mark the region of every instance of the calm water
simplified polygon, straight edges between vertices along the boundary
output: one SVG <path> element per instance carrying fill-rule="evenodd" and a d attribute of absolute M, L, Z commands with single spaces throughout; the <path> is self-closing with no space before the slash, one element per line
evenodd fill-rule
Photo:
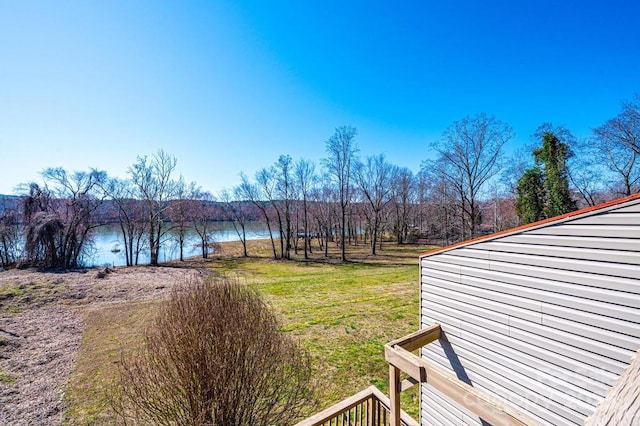
<path fill-rule="evenodd" d="M 92 254 L 86 261 L 87 266 L 121 266 L 126 265 L 122 235 L 118 225 L 106 225 L 98 228 L 94 238 L 94 249 Z M 231 222 L 213 222 L 211 242 L 217 242 L 240 241 Z M 164 239 L 160 251 L 160 261 L 171 260 L 179 258 L 179 249 L 175 235 L 167 234 Z M 201 256 L 200 238 L 195 232 L 190 230 L 187 234 L 184 246 L 184 257 Z M 247 240 L 268 238 L 268 232 L 262 223 L 255 222 L 248 225 L 247 230 Z M 139 258 L 139 264 L 149 263 L 149 250 L 141 250 Z M 117 247 L 122 250 L 117 253 L 111 251 Z"/>

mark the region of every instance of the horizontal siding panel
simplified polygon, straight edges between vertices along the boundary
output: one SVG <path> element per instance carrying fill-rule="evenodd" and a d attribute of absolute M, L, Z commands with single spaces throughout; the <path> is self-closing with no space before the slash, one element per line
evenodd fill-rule
<path fill-rule="evenodd" d="M 585 339 L 582 339 L 583 345 L 578 346 L 561 338 L 564 336 L 553 336 L 553 338 L 547 337 L 550 333 L 535 333 L 525 329 L 514 328 L 510 328 L 510 336 L 523 341 L 537 345 L 548 345 L 546 347 L 553 351 L 574 359 L 585 364 L 585 368 L 591 366 L 595 368 L 594 373 L 595 375 L 599 369 L 610 373 L 617 377 L 624 369 L 628 363 L 630 356 L 626 360 L 624 355 L 617 351 L 614 353 L 615 357 L 610 356 L 607 350 L 603 351 L 596 347 L 591 347 Z M 614 384 L 611 381 L 610 385 Z"/>
<path fill-rule="evenodd" d="M 437 261 L 427 258 L 423 259 L 422 264 L 424 267 L 429 268 L 431 264 L 437 264 L 435 266 L 443 264 L 452 265 L 447 267 L 453 272 L 456 272 L 454 265 L 485 269 L 490 269 L 490 263 L 488 259 L 480 259 L 450 255 L 451 252 L 446 252 L 437 256 Z"/>
<path fill-rule="evenodd" d="M 560 225 L 543 227 L 527 231 L 527 233 L 542 235 L 554 235 L 575 236 L 598 237 L 621 238 L 627 238 L 640 239 L 640 226 L 594 225 L 574 225 L 565 223 Z"/>
<path fill-rule="evenodd" d="M 522 369 L 514 369 L 511 365 L 499 362 L 506 360 L 481 349 L 471 350 L 464 346 L 456 344 L 453 349 L 460 359 L 453 361 L 444 354 L 442 348 L 435 348 L 424 353 L 428 359 L 431 355 L 439 357 L 442 366 L 447 367 L 447 363 L 455 366 L 454 370 L 466 374 L 470 379 L 474 373 L 485 377 L 513 392 L 530 400 L 537 400 L 535 394 L 557 401 L 559 405 L 569 407 L 570 410 L 585 416 L 591 413 L 595 404 L 602 398 L 597 395 L 568 383 L 562 383 L 556 378 L 548 374 L 546 370 Z M 555 412 L 565 417 L 571 416 L 571 412 L 557 409 Z"/>
<path fill-rule="evenodd" d="M 524 321 L 517 318 L 511 318 L 510 334 L 514 332 L 513 328 L 552 338 L 550 339 L 561 341 L 573 346 L 597 353 L 624 363 L 628 362 L 630 358 L 630 351 L 618 346 L 615 346 L 598 341 L 591 337 L 580 334 L 580 335 L 567 331 L 545 325 L 540 325 Z M 588 334 L 586 331 L 580 330 L 584 334 Z M 577 330 L 576 326 L 571 327 Z M 462 329 L 464 332 L 464 323 Z"/>
<path fill-rule="evenodd" d="M 638 226 L 640 223 L 640 212 L 611 211 L 604 213 L 598 214 L 585 217 L 568 222 L 566 224 L 575 225 L 632 225 Z"/>
<path fill-rule="evenodd" d="M 551 258 L 544 256 L 514 253 L 491 252 L 490 269 L 494 269 L 493 261 L 519 264 L 533 266 L 550 267 L 557 269 L 568 271 L 586 272 L 595 274 L 606 275 L 612 277 L 619 277 L 636 279 L 640 278 L 640 265 L 622 264 L 616 264 L 609 262 L 589 261 L 577 259 Z"/>
<path fill-rule="evenodd" d="M 448 397 L 430 385 L 425 385 L 422 389 L 422 402 L 421 409 L 424 411 L 429 411 L 433 407 L 437 407 L 438 411 L 447 413 L 449 418 L 450 419 L 461 423 L 459 424 L 464 424 L 463 420 L 465 416 L 475 419 L 476 422 L 481 423 L 478 417 L 463 407 L 460 406 Z"/>
<path fill-rule="evenodd" d="M 582 336 L 590 340 L 598 341 L 610 345 L 634 351 L 640 348 L 640 338 L 610 331 L 597 327 L 549 315 L 543 315 L 543 325 L 557 329 L 578 336 Z"/>
<path fill-rule="evenodd" d="M 539 406 L 512 393 L 508 393 L 504 395 L 493 392 L 491 387 L 484 386 L 481 381 L 472 381 L 472 386 L 480 391 L 496 396 L 506 404 L 511 406 L 526 415 L 543 424 L 565 424 L 570 425 L 571 423 L 546 409 L 542 417 L 539 415 L 541 411 Z M 428 353 L 422 358 L 432 363 L 454 374 L 455 374 L 448 362 L 446 358 L 435 353 Z M 478 419 L 478 417 L 464 408 L 459 406 L 459 410 L 455 411 L 453 415 L 448 417 L 458 417 L 462 412 L 463 420 L 467 420 L 475 418 Z M 436 394 L 442 398 L 448 398 L 432 386 L 427 385 L 422 387 L 429 390 L 428 395 Z M 544 418 L 550 418 L 556 422 L 551 423 Z M 510 402 L 510 398 L 516 400 Z"/>
<path fill-rule="evenodd" d="M 425 386 L 422 394 L 425 399 L 422 401 L 442 407 L 442 409 L 453 414 L 458 419 L 462 420 L 463 416 L 476 417 L 476 420 L 479 421 L 478 416 L 474 415 L 471 411 L 459 405 L 454 401 L 430 385 Z"/>
<path fill-rule="evenodd" d="M 427 315 L 423 315 L 422 320 L 422 328 L 425 328 L 433 324 L 438 323 L 440 326 L 442 331 L 448 335 L 462 336 L 462 332 L 460 327 L 447 321 L 451 319 L 451 318 L 446 319 L 439 315 L 439 321 L 437 321 L 433 318 Z M 458 320 L 453 319 L 454 321 Z M 459 326 L 459 320 L 458 323 Z"/>
<path fill-rule="evenodd" d="M 431 262 L 430 268 L 423 268 L 423 271 L 437 270 L 465 276 L 495 279 L 506 282 L 538 288 L 541 284 L 555 286 L 555 290 L 547 286 L 551 291 L 564 292 L 562 287 L 567 284 L 574 284 L 573 290 L 585 287 L 592 287 L 600 289 L 612 290 L 627 293 L 620 298 L 606 301 L 634 307 L 640 306 L 637 302 L 640 298 L 640 285 L 637 280 L 625 278 L 591 274 L 575 271 L 564 271 L 552 268 L 513 264 L 502 262 L 492 261 L 493 270 L 468 267 L 463 267 L 456 265 L 452 269 L 448 263 Z M 620 303 L 630 296 L 635 297 L 633 304 Z M 599 293 L 593 293 L 597 300 L 601 300 Z"/>
<path fill-rule="evenodd" d="M 579 388 L 588 390 L 586 391 L 602 399 L 616 376 L 608 374 L 606 382 L 599 381 L 589 376 L 590 371 L 584 368 L 584 366 L 574 360 L 565 357 L 560 358 L 557 354 L 521 342 L 513 341 L 508 345 L 503 343 L 500 338 L 494 340 L 490 339 L 491 335 L 486 333 L 482 335 L 466 332 L 462 337 L 446 335 L 446 339 L 452 343 L 471 350 L 475 347 L 480 347 L 492 352 L 501 359 L 503 364 L 519 362 L 535 371 L 544 371 L 558 379 L 564 379 L 571 378 L 571 383 Z"/>
<path fill-rule="evenodd" d="M 438 318 L 443 314 L 451 318 L 457 318 L 460 322 L 460 329 L 464 332 L 466 324 L 473 324 L 495 332 L 507 335 L 509 334 L 509 325 L 504 324 L 481 317 L 476 316 L 467 312 L 456 309 L 453 309 L 444 305 L 433 304 L 428 308 L 433 317 Z"/>
<path fill-rule="evenodd" d="M 432 389 L 424 407 L 425 411 L 429 413 L 443 425 L 463 425 L 463 416 L 462 412 L 449 404 L 442 399 L 436 396 L 436 391 Z"/>
<path fill-rule="evenodd" d="M 459 332 L 459 336 L 466 338 L 467 333 L 480 335 L 487 334 L 492 335 L 494 339 L 500 339 L 501 343 L 517 348 L 523 347 L 508 338 L 513 339 L 554 352 L 562 357 L 566 357 L 612 373 L 616 376 L 620 374 L 629 361 L 632 355 L 630 351 L 595 342 L 580 336 L 576 336 L 540 325 L 519 320 L 514 318 L 508 332 L 497 332 L 485 326 L 468 321 L 464 312 L 454 316 L 447 316 L 446 322 L 455 326 Z M 442 315 L 436 311 L 426 311 L 423 307 L 423 315 L 437 323 Z M 456 320 L 460 323 L 451 322 Z"/>
<path fill-rule="evenodd" d="M 481 249 L 482 245 L 471 245 L 469 246 L 461 247 L 458 249 L 448 252 L 449 255 L 456 256 L 471 258 L 481 260 L 489 260 L 491 251 L 487 250 Z"/>
<path fill-rule="evenodd" d="M 555 425 L 564 425 L 581 424 L 586 416 L 575 411 L 560 402 L 554 401 L 544 395 L 539 394 L 528 389 L 516 381 L 496 373 L 486 368 L 482 369 L 475 363 L 469 360 L 464 360 L 464 372 L 474 387 L 480 390 L 499 397 L 524 411 Z M 426 360 L 433 362 L 453 372 L 446 357 L 434 351 L 426 351 L 423 355 Z"/>
<path fill-rule="evenodd" d="M 517 286 L 500 282 L 486 280 L 481 278 L 471 277 L 462 274 L 455 279 L 456 276 L 443 271 L 437 271 L 428 276 L 423 276 L 423 282 L 431 288 L 436 287 L 442 287 L 501 303 L 507 304 L 536 312 L 541 312 L 541 302 L 532 298 L 523 297 L 521 292 L 513 290 L 515 289 L 520 290 Z M 526 289 L 529 293 L 539 292 L 538 290 Z"/>
<path fill-rule="evenodd" d="M 532 311 L 473 296 L 444 288 L 432 287 L 428 292 L 424 292 L 422 296 L 425 303 L 434 303 L 448 306 L 455 309 L 464 310 L 472 314 L 509 325 L 509 316 L 514 316 L 534 322 L 542 324 L 542 316 L 541 312 Z"/>
<path fill-rule="evenodd" d="M 536 245 L 556 246 L 582 248 L 590 248 L 604 250 L 626 250 L 631 251 L 638 244 L 638 240 L 627 238 L 582 237 L 576 236 L 536 235 L 525 233 L 502 237 L 494 241 L 509 243 L 518 243 Z"/>
<path fill-rule="evenodd" d="M 469 354 L 476 354 L 481 358 L 489 359 L 509 371 L 520 373 L 528 381 L 537 381 L 556 390 L 563 394 L 569 394 L 588 404 L 594 405 L 602 399 L 602 395 L 592 392 L 592 389 L 588 389 L 571 382 L 562 379 L 570 375 L 575 377 L 575 373 L 563 369 L 555 368 L 550 364 L 532 357 L 527 357 L 512 351 L 505 351 L 495 345 L 488 344 L 485 340 L 482 345 L 478 340 L 468 340 L 454 337 L 448 339 L 454 349 L 463 359 L 472 358 Z"/>
<path fill-rule="evenodd" d="M 636 202 L 628 206 L 623 207 L 619 207 L 612 211 L 612 212 L 621 213 L 640 213 L 640 203 Z"/>
<path fill-rule="evenodd" d="M 570 392 L 563 392 L 555 387 L 549 382 L 553 380 L 546 372 L 542 371 L 537 372 L 539 379 L 532 379 L 528 374 L 523 374 L 521 370 L 516 370 L 501 364 L 493 356 L 488 356 L 481 351 L 475 352 L 466 349 L 458 345 L 454 350 L 458 353 L 467 371 L 474 371 L 481 374 L 488 369 L 504 380 L 504 383 L 513 383 L 518 385 L 516 388 L 521 390 L 520 395 L 526 395 L 532 392 L 558 402 L 568 408 L 568 410 L 558 410 L 557 413 L 567 418 L 572 415 L 569 411 L 574 411 L 584 416 L 591 414 L 597 401 L 589 400 L 593 402 L 590 404 L 579 398 L 577 394 Z M 582 394 L 582 398 L 586 398 L 586 394 Z"/>
<path fill-rule="evenodd" d="M 613 277 L 630 278 L 637 280 L 640 276 L 640 265 L 614 264 L 605 262 L 589 261 L 570 259 L 554 258 L 552 263 L 546 256 L 527 255 L 516 253 L 492 253 L 492 260 L 478 259 L 449 254 L 456 251 L 440 254 L 436 261 L 432 259 L 428 261 L 423 260 L 423 266 L 429 268 L 442 269 L 444 264 L 461 267 L 500 271 L 509 270 L 510 266 L 522 266 L 548 268 L 549 272 L 556 271 L 568 271 L 582 273 L 598 274 L 609 278 Z M 456 268 L 450 268 L 451 272 L 456 272 Z"/>
<path fill-rule="evenodd" d="M 557 317 L 563 319 L 581 323 L 608 330 L 614 333 L 622 333 L 633 337 L 637 339 L 640 338 L 640 325 L 635 321 L 640 313 L 640 309 L 633 313 L 633 315 L 629 314 L 634 321 L 628 321 L 624 319 L 613 318 L 609 316 L 605 316 L 579 310 L 556 305 L 548 303 L 542 303 L 542 311 L 544 315 Z M 613 305 L 612 309 L 618 308 L 622 310 L 622 307 Z"/>
<path fill-rule="evenodd" d="M 508 315 L 498 313 L 494 311 L 480 308 L 457 299 L 468 299 L 468 297 L 459 297 L 460 295 L 445 289 L 432 289 L 431 292 L 423 294 L 423 298 L 424 306 L 428 308 L 432 306 L 439 305 L 455 310 L 464 310 L 469 313 L 492 321 L 496 321 L 508 327 L 509 321 Z"/>
<path fill-rule="evenodd" d="M 510 336 L 501 335 L 473 326 L 468 326 L 464 333 L 457 335 L 467 340 L 481 342 L 480 336 L 485 336 L 493 342 L 515 350 L 521 353 L 530 355 L 549 363 L 552 368 L 559 367 L 575 372 L 601 383 L 608 389 L 614 382 L 626 364 L 601 355 L 541 336 L 536 335 L 525 331 L 512 329 Z"/>
<path fill-rule="evenodd" d="M 625 321 L 640 324 L 640 295 L 631 294 L 608 290 L 588 288 L 576 285 L 499 273 L 480 273 L 486 277 L 490 277 L 501 280 L 496 281 L 478 277 L 451 274 L 443 271 L 429 270 L 423 270 L 427 275 L 423 276 L 423 282 L 428 285 L 437 286 L 437 279 L 444 280 L 454 284 L 446 286 L 458 285 L 457 290 L 464 293 L 475 294 L 473 289 L 477 287 L 496 294 L 492 296 L 482 296 L 506 303 L 510 300 L 524 299 L 522 303 L 512 302 L 533 310 L 542 311 L 542 304 L 555 305 L 581 310 L 597 315 L 601 327 L 617 332 Z M 634 307 L 620 306 L 615 302 L 628 304 Z M 600 302 L 606 300 L 614 303 Z M 540 303 L 534 306 L 535 300 Z M 640 329 L 635 333 L 640 334 Z"/>
<path fill-rule="evenodd" d="M 485 422 L 484 425 L 481 420 L 476 416 L 475 417 L 471 416 L 463 415 L 463 425 L 466 426 L 484 426 L 489 424 Z"/>
<path fill-rule="evenodd" d="M 554 258 L 546 261 L 556 262 L 555 258 L 560 258 L 582 260 L 590 260 L 615 264 L 624 263 L 635 265 L 640 263 L 640 253 L 626 250 L 605 250 L 589 248 L 551 246 L 542 246 L 531 244 L 516 243 L 497 241 L 489 241 L 481 245 L 483 254 L 489 249 L 488 258 L 491 260 L 501 260 L 501 256 L 496 256 L 495 252 L 504 253 L 515 253 L 536 255 Z"/>
<path fill-rule="evenodd" d="M 426 313 L 423 317 L 423 321 L 430 324 L 437 323 L 440 325 L 442 330 L 448 333 L 460 336 L 462 335 L 461 324 L 459 319 L 434 311 L 433 314 L 437 314 L 432 316 L 431 311 L 428 316 Z M 435 321 L 436 316 L 439 320 Z"/>
<path fill-rule="evenodd" d="M 463 423 L 455 423 L 450 421 L 451 416 L 444 417 L 434 410 L 430 410 L 423 413 L 424 423 L 421 423 L 421 426 L 453 426 L 458 425 Z"/>

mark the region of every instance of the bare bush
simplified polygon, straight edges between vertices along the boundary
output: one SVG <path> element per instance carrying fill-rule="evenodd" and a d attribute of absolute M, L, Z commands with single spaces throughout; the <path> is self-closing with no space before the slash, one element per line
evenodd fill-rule
<path fill-rule="evenodd" d="M 202 282 L 191 283 L 181 291 L 174 291 L 170 300 L 163 306 L 155 323 L 146 333 L 142 351 L 122 355 L 120 366 L 121 381 L 117 388 L 113 404 L 115 410 L 125 423 L 193 425 L 269 425 L 292 424 L 309 398 L 310 363 L 308 355 L 295 344 L 290 335 L 281 332 L 276 318 L 257 292 L 228 279 L 210 278 Z"/>

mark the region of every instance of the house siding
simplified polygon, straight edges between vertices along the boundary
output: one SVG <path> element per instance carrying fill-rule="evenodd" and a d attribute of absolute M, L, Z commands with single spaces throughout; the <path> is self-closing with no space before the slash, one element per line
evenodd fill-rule
<path fill-rule="evenodd" d="M 496 396 L 543 424 L 558 425 L 582 424 L 628 364 L 640 345 L 640 199 L 634 199 L 621 204 L 483 240 L 421 257 L 421 322 L 423 328 L 438 322 L 443 330 L 443 338 L 423 348 L 422 357 L 450 370 L 475 387 Z M 422 385 L 421 425 L 483 425 L 478 417 L 458 406 L 429 385 Z"/>

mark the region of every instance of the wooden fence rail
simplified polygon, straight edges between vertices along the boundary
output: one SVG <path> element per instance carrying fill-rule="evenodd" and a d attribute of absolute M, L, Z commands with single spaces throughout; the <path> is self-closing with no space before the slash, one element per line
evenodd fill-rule
<path fill-rule="evenodd" d="M 391 421 L 390 414 L 390 403 L 388 398 L 374 386 L 370 387 L 300 422 L 295 426 L 389 426 Z M 419 426 L 417 422 L 404 412 L 401 412 L 401 426 Z"/>

